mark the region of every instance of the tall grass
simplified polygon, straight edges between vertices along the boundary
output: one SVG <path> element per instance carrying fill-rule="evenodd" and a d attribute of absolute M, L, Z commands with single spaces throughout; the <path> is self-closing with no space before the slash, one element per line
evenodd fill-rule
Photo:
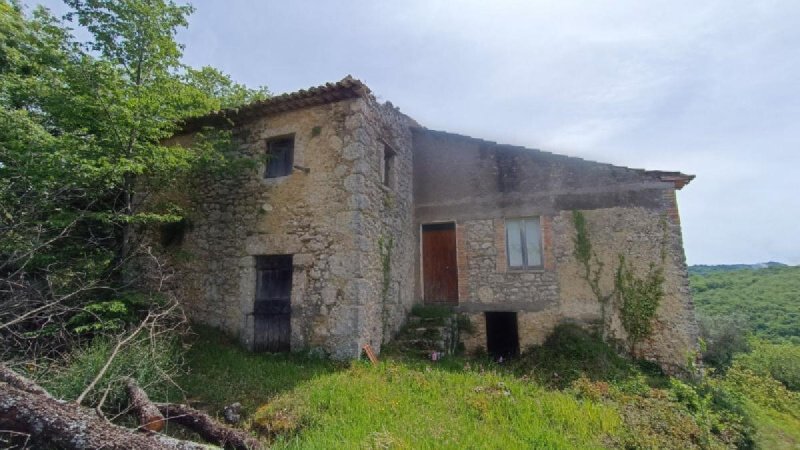
<path fill-rule="evenodd" d="M 616 431 L 620 425 L 619 414 L 611 407 L 590 401 L 582 401 L 562 392 L 548 391 L 535 384 L 496 372 L 451 371 L 428 367 L 423 369 L 396 362 L 384 362 L 377 366 L 357 363 L 348 370 L 313 379 L 279 396 L 258 412 L 253 421 L 254 427 L 269 430 L 276 422 L 283 434 L 277 437 L 273 448 L 397 448 L 402 449 L 453 448 L 601 448 L 605 438 Z"/>
<path fill-rule="evenodd" d="M 291 389 L 299 383 L 312 378 L 342 369 L 347 366 L 322 358 L 309 357 L 299 354 L 256 354 L 243 349 L 231 338 L 220 332 L 208 327 L 196 326 L 194 336 L 189 342 L 190 347 L 185 356 L 189 370 L 180 380 L 180 384 L 186 389 L 189 401 L 198 403 L 213 413 L 217 413 L 227 404 L 238 402 L 243 405 L 245 414 L 250 414 L 258 407 L 279 393 Z"/>
<path fill-rule="evenodd" d="M 175 379 L 183 370 L 182 352 L 179 342 L 175 339 L 161 337 L 153 339 L 142 337 L 121 348 L 107 371 L 91 393 L 84 399 L 84 404 L 94 406 L 105 396 L 104 407 L 111 410 L 121 410 L 128 404 L 123 381 L 125 377 L 134 377 L 154 401 L 182 400 Z M 107 337 L 99 337 L 72 351 L 62 360 L 57 362 L 38 374 L 39 382 L 56 397 L 70 401 L 76 399 L 96 376 L 109 358 L 116 343 Z"/>

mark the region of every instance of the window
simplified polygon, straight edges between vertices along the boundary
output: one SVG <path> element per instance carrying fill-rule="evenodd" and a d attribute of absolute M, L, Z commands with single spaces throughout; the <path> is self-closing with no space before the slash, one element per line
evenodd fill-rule
<path fill-rule="evenodd" d="M 520 269 L 542 267 L 541 235 L 540 220 L 537 216 L 532 218 L 506 219 L 506 234 L 508 267 Z"/>
<path fill-rule="evenodd" d="M 292 173 L 293 163 L 294 137 L 289 136 L 271 139 L 267 141 L 267 163 L 265 175 L 266 178 L 274 178 L 286 176 Z"/>
<path fill-rule="evenodd" d="M 384 145 L 383 160 L 383 164 L 382 181 L 384 185 L 388 187 L 392 187 L 394 180 L 395 151 L 388 146 L 389 145 Z"/>

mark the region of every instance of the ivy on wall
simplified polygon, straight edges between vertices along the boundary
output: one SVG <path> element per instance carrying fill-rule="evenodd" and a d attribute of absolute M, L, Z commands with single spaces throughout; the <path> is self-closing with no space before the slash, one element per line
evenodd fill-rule
<path fill-rule="evenodd" d="M 622 324 L 628 335 L 631 353 L 635 355 L 636 344 L 651 334 L 653 321 L 660 302 L 664 295 L 663 288 L 664 279 L 663 260 L 660 266 L 651 263 L 647 272 L 644 276 L 637 276 L 633 265 L 625 259 L 624 255 L 620 254 L 618 266 L 615 277 L 615 291 Z"/>
<path fill-rule="evenodd" d="M 654 319 L 659 305 L 664 295 L 663 287 L 664 281 L 664 268 L 666 257 L 666 220 L 662 219 L 663 238 L 659 265 L 651 263 L 646 273 L 640 276 L 634 266 L 622 253 L 618 253 L 618 263 L 611 292 L 606 292 L 602 289 L 600 281 L 604 270 L 604 265 L 593 250 L 585 215 L 577 210 L 572 213 L 576 234 L 574 240 L 574 255 L 583 269 L 581 275 L 588 284 L 601 306 L 602 336 L 606 341 L 608 325 L 608 305 L 614 306 L 618 308 L 622 324 L 627 334 L 631 354 L 635 355 L 636 345 L 652 333 Z M 611 300 L 616 300 L 615 305 Z"/>
<path fill-rule="evenodd" d="M 582 274 L 582 278 L 588 283 L 593 294 L 601 305 L 601 332 L 604 342 L 607 337 L 608 322 L 607 306 L 614 297 L 615 292 L 605 293 L 601 286 L 601 280 L 604 267 L 604 263 L 601 261 L 593 250 L 584 214 L 580 211 L 574 209 L 573 214 L 573 221 L 576 231 L 574 242 L 575 247 L 574 254 L 583 269 Z"/>

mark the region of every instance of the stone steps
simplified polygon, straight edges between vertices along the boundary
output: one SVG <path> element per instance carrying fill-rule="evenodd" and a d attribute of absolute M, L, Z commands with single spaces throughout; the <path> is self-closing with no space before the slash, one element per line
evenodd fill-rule
<path fill-rule="evenodd" d="M 457 322 L 455 314 L 445 317 L 424 318 L 412 315 L 408 318 L 407 324 L 394 339 L 393 346 L 404 354 L 429 358 L 435 352 L 442 354 L 452 354 L 458 345 L 457 332 Z"/>

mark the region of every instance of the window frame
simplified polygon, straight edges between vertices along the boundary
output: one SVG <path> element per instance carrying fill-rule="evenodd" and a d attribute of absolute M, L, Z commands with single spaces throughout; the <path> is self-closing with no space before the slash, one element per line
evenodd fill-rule
<path fill-rule="evenodd" d="M 544 254 L 543 241 L 542 220 L 542 216 L 524 216 L 526 217 L 504 218 L 505 234 L 506 266 L 509 270 L 523 271 L 528 270 L 542 270 L 544 267 Z M 535 219 L 538 224 L 539 238 L 538 246 L 539 250 L 539 264 L 533 265 L 529 264 L 528 245 L 527 246 L 528 239 L 525 225 L 527 220 Z M 511 220 L 520 223 L 520 240 L 522 260 L 522 265 L 511 265 L 511 257 L 509 233 L 509 227 L 508 225 Z"/>
<path fill-rule="evenodd" d="M 285 135 L 281 135 L 268 138 L 265 142 L 265 154 L 267 155 L 267 159 L 264 170 L 264 179 L 277 179 L 292 175 L 294 165 L 295 141 L 295 134 L 287 134 Z M 290 141 L 291 144 L 288 150 L 288 161 L 286 161 L 287 157 L 285 155 L 283 163 L 287 165 L 284 173 L 270 176 L 270 163 L 272 159 L 270 156 L 272 154 L 271 145 L 283 141 Z"/>

